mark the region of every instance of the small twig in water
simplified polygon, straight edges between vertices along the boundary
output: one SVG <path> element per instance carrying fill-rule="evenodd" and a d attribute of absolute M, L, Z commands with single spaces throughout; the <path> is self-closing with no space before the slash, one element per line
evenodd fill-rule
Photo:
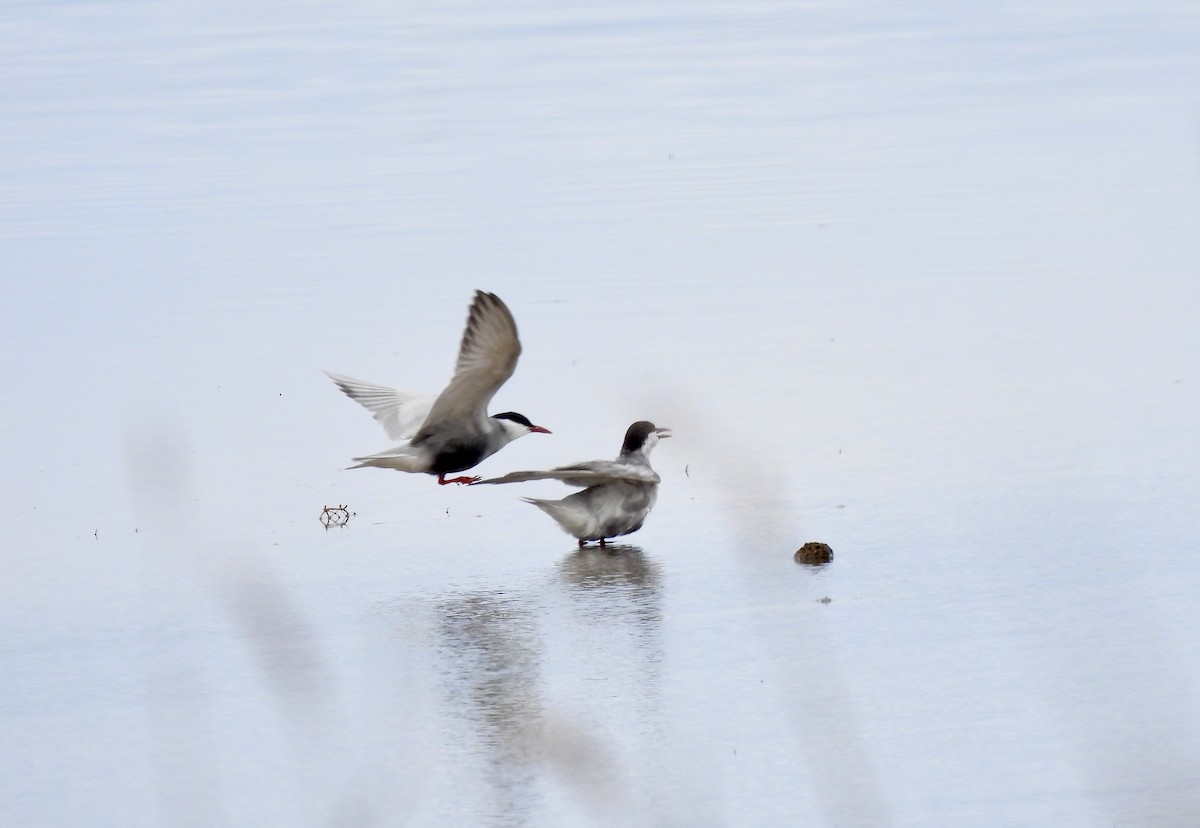
<path fill-rule="evenodd" d="M 323 525 L 327 528 L 331 526 L 344 526 L 349 520 L 352 514 L 346 505 L 340 505 L 333 507 L 325 506 L 319 518 Z"/>

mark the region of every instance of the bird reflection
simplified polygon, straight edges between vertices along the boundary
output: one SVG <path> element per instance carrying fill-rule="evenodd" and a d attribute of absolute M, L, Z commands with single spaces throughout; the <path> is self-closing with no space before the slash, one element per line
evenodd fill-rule
<path fill-rule="evenodd" d="M 628 545 L 616 545 L 603 547 L 587 547 L 573 550 L 558 564 L 559 574 L 568 587 L 578 609 L 590 618 L 628 622 L 632 631 L 642 636 L 656 637 L 661 619 L 661 573 L 659 565 L 647 557 L 639 547 Z"/>
<path fill-rule="evenodd" d="M 608 622 L 622 621 L 627 623 L 627 634 L 651 644 L 657 642 L 662 613 L 661 606 L 661 573 L 659 565 L 645 556 L 639 547 L 627 545 L 576 549 L 559 563 L 561 579 L 571 588 L 571 596 L 579 612 L 589 619 Z"/>
<path fill-rule="evenodd" d="M 481 754 L 487 765 L 485 778 L 494 801 L 488 804 L 488 810 L 510 824 L 521 825 L 529 823 L 536 778 L 532 753 L 543 710 L 538 684 L 540 645 L 535 614 L 526 597 L 514 593 L 480 592 L 452 597 L 437 605 L 437 621 L 442 655 L 446 666 L 447 698 L 456 711 L 474 725 L 470 732 L 482 743 Z"/>
<path fill-rule="evenodd" d="M 542 588 L 516 592 L 480 591 L 443 597 L 434 606 L 440 680 L 452 727 L 449 735 L 476 763 L 468 798 L 488 824 L 535 825 L 543 807 L 543 773 L 569 786 L 578 802 L 598 816 L 612 813 L 618 802 L 628 811 L 617 816 L 632 819 L 657 807 L 653 794 L 666 760 L 661 669 L 663 664 L 661 575 L 659 565 L 634 546 L 574 549 L 554 566 L 552 579 Z M 638 759 L 636 769 L 621 761 L 623 747 Z M 576 695 L 562 691 L 577 681 L 589 691 Z M 590 688 L 606 685 L 610 692 L 595 694 Z M 548 699 L 546 681 L 559 690 Z M 608 727 L 622 734 L 615 740 Z"/>
<path fill-rule="evenodd" d="M 638 587 L 646 587 L 656 584 L 659 576 L 659 566 L 645 556 L 641 548 L 631 545 L 618 545 L 599 547 L 589 547 L 574 549 L 562 561 L 559 566 L 566 581 L 581 588 L 594 588 L 621 582 Z"/>
<path fill-rule="evenodd" d="M 635 803 L 639 819 L 650 824 L 671 821 L 669 814 L 659 813 L 661 797 L 653 793 L 670 783 L 666 771 L 672 763 L 667 759 L 662 670 L 664 665 L 662 575 L 660 566 L 635 545 L 576 548 L 555 566 L 561 583 L 565 585 L 569 604 L 580 623 L 567 625 L 574 640 L 575 671 L 594 687 L 607 687 L 607 693 L 588 696 L 586 715 L 590 721 L 603 722 L 623 733 L 619 741 L 632 750 L 629 755 L 638 757 L 634 766 L 608 769 L 608 778 L 600 790 L 621 791 L 626 802 Z"/>

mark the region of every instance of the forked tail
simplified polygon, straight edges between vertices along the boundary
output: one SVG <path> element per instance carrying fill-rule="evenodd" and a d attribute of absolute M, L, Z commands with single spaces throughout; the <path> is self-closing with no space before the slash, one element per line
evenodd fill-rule
<path fill-rule="evenodd" d="M 385 451 L 365 456 L 352 458 L 357 464 L 347 468 L 353 469 L 372 467 L 419 473 L 428 470 L 427 458 L 421 453 L 408 446 L 399 446 Z"/>
<path fill-rule="evenodd" d="M 576 538 L 582 538 L 591 534 L 593 519 L 586 508 L 577 503 L 572 503 L 569 498 L 561 500 L 550 500 L 525 497 L 521 499 L 536 506 L 556 521 L 564 531 Z"/>

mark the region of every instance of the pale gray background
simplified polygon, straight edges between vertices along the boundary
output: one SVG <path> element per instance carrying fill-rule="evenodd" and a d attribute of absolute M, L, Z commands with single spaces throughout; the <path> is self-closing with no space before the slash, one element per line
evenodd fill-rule
<path fill-rule="evenodd" d="M 1193 2 L 648 3 L 126 2 L 7 2 L 0 11 L 0 258 L 6 298 L 0 357 L 7 399 L 0 422 L 0 822 L 43 826 L 278 825 L 1185 825 L 1200 822 L 1200 587 L 1197 448 L 1200 417 L 1200 17 Z M 664 479 L 658 509 L 620 557 L 586 555 L 519 494 L 566 495 L 553 483 L 491 489 L 438 488 L 430 478 L 343 469 L 351 455 L 387 447 L 387 437 L 317 369 L 436 392 L 449 375 L 472 289 L 495 290 L 515 311 L 527 352 L 496 402 L 554 430 L 516 443 L 480 467 L 486 474 L 613 455 L 629 422 L 645 417 L 676 429 L 653 458 Z M 832 544 L 836 560 L 818 572 L 793 564 L 792 551 L 814 538 Z M 317 514 L 338 502 L 357 513 L 344 530 L 324 531 Z"/>

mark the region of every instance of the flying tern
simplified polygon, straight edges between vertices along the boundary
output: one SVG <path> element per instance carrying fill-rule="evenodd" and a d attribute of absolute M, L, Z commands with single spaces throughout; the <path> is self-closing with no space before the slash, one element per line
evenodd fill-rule
<path fill-rule="evenodd" d="M 368 409 L 392 439 L 402 441 L 396 446 L 374 454 L 353 458 L 358 464 L 350 468 L 375 467 L 437 476 L 439 485 L 476 482 L 480 478 L 472 476 L 445 477 L 472 468 L 514 440 L 531 433 L 551 433 L 519 413 L 505 412 L 489 416 L 486 408 L 497 391 L 513 374 L 521 351 L 515 320 L 505 303 L 493 293 L 475 291 L 460 346 L 455 371 L 447 387 L 438 395 L 411 392 L 359 380 L 331 372 L 325 372 L 347 395 Z"/>

